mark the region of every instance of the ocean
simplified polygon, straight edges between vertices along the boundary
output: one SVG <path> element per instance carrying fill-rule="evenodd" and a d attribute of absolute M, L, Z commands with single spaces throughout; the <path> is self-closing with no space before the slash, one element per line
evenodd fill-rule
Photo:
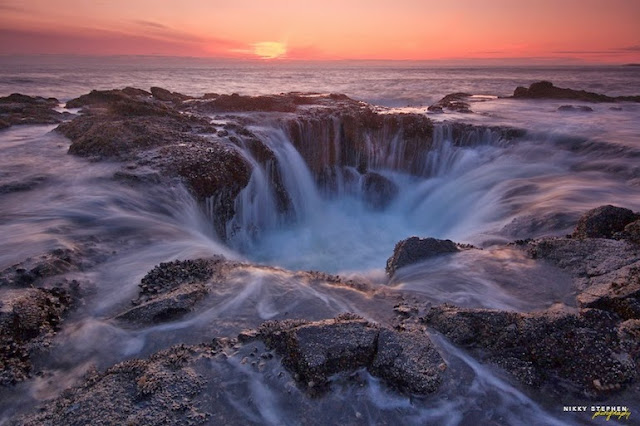
<path fill-rule="evenodd" d="M 287 317 L 321 319 L 349 310 L 377 322 L 386 303 L 340 290 L 313 289 L 292 279 L 291 271 L 312 270 L 367 280 L 386 294 L 474 308 L 489 308 L 526 312 L 547 308 L 558 303 L 575 306 L 570 279 L 505 247 L 512 240 L 570 233 L 578 217 L 589 209 L 608 203 L 640 211 L 640 103 L 595 104 L 566 100 L 517 100 L 508 98 L 516 87 L 547 79 L 557 86 L 612 95 L 640 95 L 640 68 L 628 66 L 454 66 L 398 62 L 348 62 L 326 63 L 239 62 L 184 58 L 96 58 L 46 57 L 0 57 L 0 97 L 15 93 L 59 98 L 61 104 L 93 89 L 157 86 L 194 96 L 212 93 L 252 95 L 296 92 L 339 93 L 379 107 L 386 113 L 424 113 L 434 121 L 434 148 L 426 157 L 423 176 L 412 176 L 388 166 L 375 169 L 399 188 L 397 198 L 384 210 L 369 209 L 356 189 L 345 186 L 327 195 L 283 131 L 268 120 L 250 127 L 275 153 L 296 214 L 294 220 L 284 221 L 270 196 L 269 179 L 256 172 L 237 204 L 239 212 L 232 225 L 242 230 L 225 242 L 218 237 L 206 211 L 183 186 L 127 186 L 111 178 L 121 165 L 108 162 L 92 162 L 66 154 L 71 141 L 52 131 L 56 126 L 16 126 L 0 132 L 0 189 L 25 184 L 28 190 L 0 190 L 0 270 L 58 248 L 92 250 L 83 267 L 66 278 L 92 283 L 82 310 L 62 330 L 55 343 L 66 352 L 43 362 L 50 374 L 21 385 L 0 404 L 4 420 L 78 382 L 93 365 L 103 369 L 128 358 L 143 357 L 177 343 L 196 343 L 215 333 L 232 333 L 267 320 Z M 571 424 L 550 399 L 511 382 L 444 340 L 438 346 L 463 380 L 437 396 L 417 400 L 397 395 L 363 372 L 363 389 L 340 384 L 314 407 L 332 422 L 331 410 L 345 410 L 345 401 L 367 415 L 354 423 L 469 424 L 475 417 L 512 424 Z M 110 318 L 135 296 L 140 279 L 159 262 L 218 255 L 277 268 L 268 273 L 259 268 L 229 283 L 203 311 L 182 320 L 133 330 L 121 327 Z M 300 413 L 287 399 L 286 389 L 236 363 L 219 374 L 226 387 L 227 409 L 237 411 L 238 418 L 255 423 L 294 424 Z M 383 268 L 397 241 L 413 235 L 449 239 L 483 248 L 451 259 L 444 258 L 406 268 L 388 282 Z M 472 94 L 471 113 L 430 114 L 427 107 L 454 91 Z M 464 145 L 452 142 L 452 123 L 463 122 L 486 130 L 468 132 Z M 525 134 L 513 142 L 488 129 L 519 128 Z M 558 110 L 568 104 L 593 108 L 591 112 Z M 293 400 L 304 398 L 297 390 Z"/>

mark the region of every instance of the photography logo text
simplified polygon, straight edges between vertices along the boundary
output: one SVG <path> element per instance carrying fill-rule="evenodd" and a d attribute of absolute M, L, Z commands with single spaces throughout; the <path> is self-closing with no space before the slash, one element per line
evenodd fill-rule
<path fill-rule="evenodd" d="M 618 420 L 629 420 L 631 413 L 630 409 L 626 406 L 595 406 L 597 405 L 589 406 L 584 405 L 582 406 L 563 406 L 563 412 L 587 413 L 591 415 L 591 419 L 595 420 L 602 419 L 609 422 L 612 418 Z"/>

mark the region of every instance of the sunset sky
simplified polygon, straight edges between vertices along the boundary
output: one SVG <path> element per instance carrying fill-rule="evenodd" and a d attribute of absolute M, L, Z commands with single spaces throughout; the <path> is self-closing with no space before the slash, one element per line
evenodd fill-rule
<path fill-rule="evenodd" d="M 640 0 L 325 0 L 321 1 L 289 0 L 208 0 L 0 0 L 0 54 L 163 55 L 279 60 L 386 59 L 402 60 L 519 59 L 548 59 L 559 62 L 576 60 L 609 63 L 640 62 Z"/>

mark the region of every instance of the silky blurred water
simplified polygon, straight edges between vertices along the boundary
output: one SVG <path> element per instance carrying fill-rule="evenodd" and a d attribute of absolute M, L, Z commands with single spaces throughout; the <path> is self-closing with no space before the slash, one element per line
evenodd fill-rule
<path fill-rule="evenodd" d="M 565 66 L 455 67 L 416 62 L 269 62 L 245 62 L 190 58 L 137 57 L 79 57 L 57 56 L 15 57 L 0 57 L 0 97 L 16 92 L 34 95 L 53 96 L 65 101 L 94 89 L 108 89 L 132 86 L 147 89 L 151 86 L 158 86 L 196 96 L 208 93 L 270 94 L 290 91 L 343 93 L 360 100 L 386 106 L 429 105 L 449 93 L 458 92 L 504 96 L 512 94 L 515 87 L 541 80 L 549 80 L 562 87 L 587 90 L 614 95 L 637 94 L 640 90 L 640 71 L 638 67 L 620 66 Z"/>
<path fill-rule="evenodd" d="M 64 387 L 74 385 L 92 363 L 101 368 L 181 342 L 194 343 L 218 334 L 230 335 L 268 319 L 295 318 L 322 319 L 347 310 L 383 322 L 400 294 L 431 302 L 523 311 L 545 308 L 556 302 L 572 305 L 571 279 L 546 265 L 542 265 L 503 244 L 518 238 L 565 234 L 584 210 L 609 203 L 640 210 L 640 109 L 636 103 L 592 104 L 593 113 L 565 113 L 557 110 L 563 104 L 588 105 L 578 102 L 493 99 L 471 103 L 475 114 L 428 115 L 436 122 L 437 142 L 427 160 L 428 175 L 416 178 L 388 168 L 374 169 L 399 186 L 398 196 L 385 210 L 368 209 L 357 189 L 324 195 L 283 130 L 264 122 L 251 128 L 275 151 L 296 215 L 293 221 L 281 221 L 269 191 L 268 172 L 256 171 L 240 200 L 234 224 L 260 227 L 259 232 L 240 232 L 227 245 L 219 239 L 205 213 L 181 183 L 170 185 L 133 185 L 112 178 L 121 164 L 93 163 L 66 154 L 70 141 L 52 131 L 55 126 L 16 126 L 0 133 L 0 269 L 60 247 L 81 250 L 93 262 L 68 277 L 92 284 L 81 313 L 65 325 L 55 342 L 61 350 L 43 363 L 51 368 L 53 378 L 25 385 L 0 408 L 9 414 L 40 399 L 56 396 Z M 250 63 L 174 58 L 125 58 L 1 57 L 0 97 L 14 92 L 59 98 L 63 102 L 94 89 L 159 86 L 188 94 L 219 93 L 265 94 L 296 91 L 341 93 L 402 112 L 426 113 L 426 106 L 453 91 L 507 97 L 517 86 L 548 79 L 557 85 L 615 95 L 640 94 L 640 70 L 636 67 L 446 67 L 415 63 Z M 442 340 L 438 348 L 468 376 L 465 383 L 423 403 L 397 395 L 367 375 L 365 392 L 348 386 L 313 406 L 331 409 L 347 401 L 370 410 L 367 421 L 461 423 L 472 421 L 464 407 L 474 406 L 491 413 L 484 420 L 500 418 L 513 424 L 526 424 L 526 409 L 547 425 L 557 421 L 533 400 L 461 351 Z M 220 285 L 197 312 L 174 322 L 131 330 L 109 319 L 135 297 L 140 279 L 158 262 L 218 255 L 275 266 L 241 268 Z M 226 380 L 241 382 L 240 397 L 260 401 L 236 410 L 253 421 L 266 423 L 297 418 L 296 408 L 282 404 L 282 388 L 234 363 Z M 396 242 L 411 235 L 454 239 L 486 248 L 431 260 L 402 269 L 389 281 L 382 269 Z M 486 126 L 510 126 L 527 130 L 525 135 L 513 141 L 477 136 L 461 148 L 449 137 L 451 120 Z M 371 293 L 311 281 L 307 276 L 279 268 L 336 272 L 370 281 Z M 552 225 L 538 229 L 530 225 L 537 218 Z M 569 219 L 553 223 L 556 214 L 566 215 Z"/>

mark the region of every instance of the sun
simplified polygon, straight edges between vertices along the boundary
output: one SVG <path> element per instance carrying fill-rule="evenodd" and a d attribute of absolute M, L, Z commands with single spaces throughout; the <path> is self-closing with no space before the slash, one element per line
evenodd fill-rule
<path fill-rule="evenodd" d="M 252 45 L 254 54 L 262 59 L 275 59 L 283 57 L 287 52 L 287 48 L 286 44 L 279 42 L 266 41 L 264 42 L 257 42 Z"/>

